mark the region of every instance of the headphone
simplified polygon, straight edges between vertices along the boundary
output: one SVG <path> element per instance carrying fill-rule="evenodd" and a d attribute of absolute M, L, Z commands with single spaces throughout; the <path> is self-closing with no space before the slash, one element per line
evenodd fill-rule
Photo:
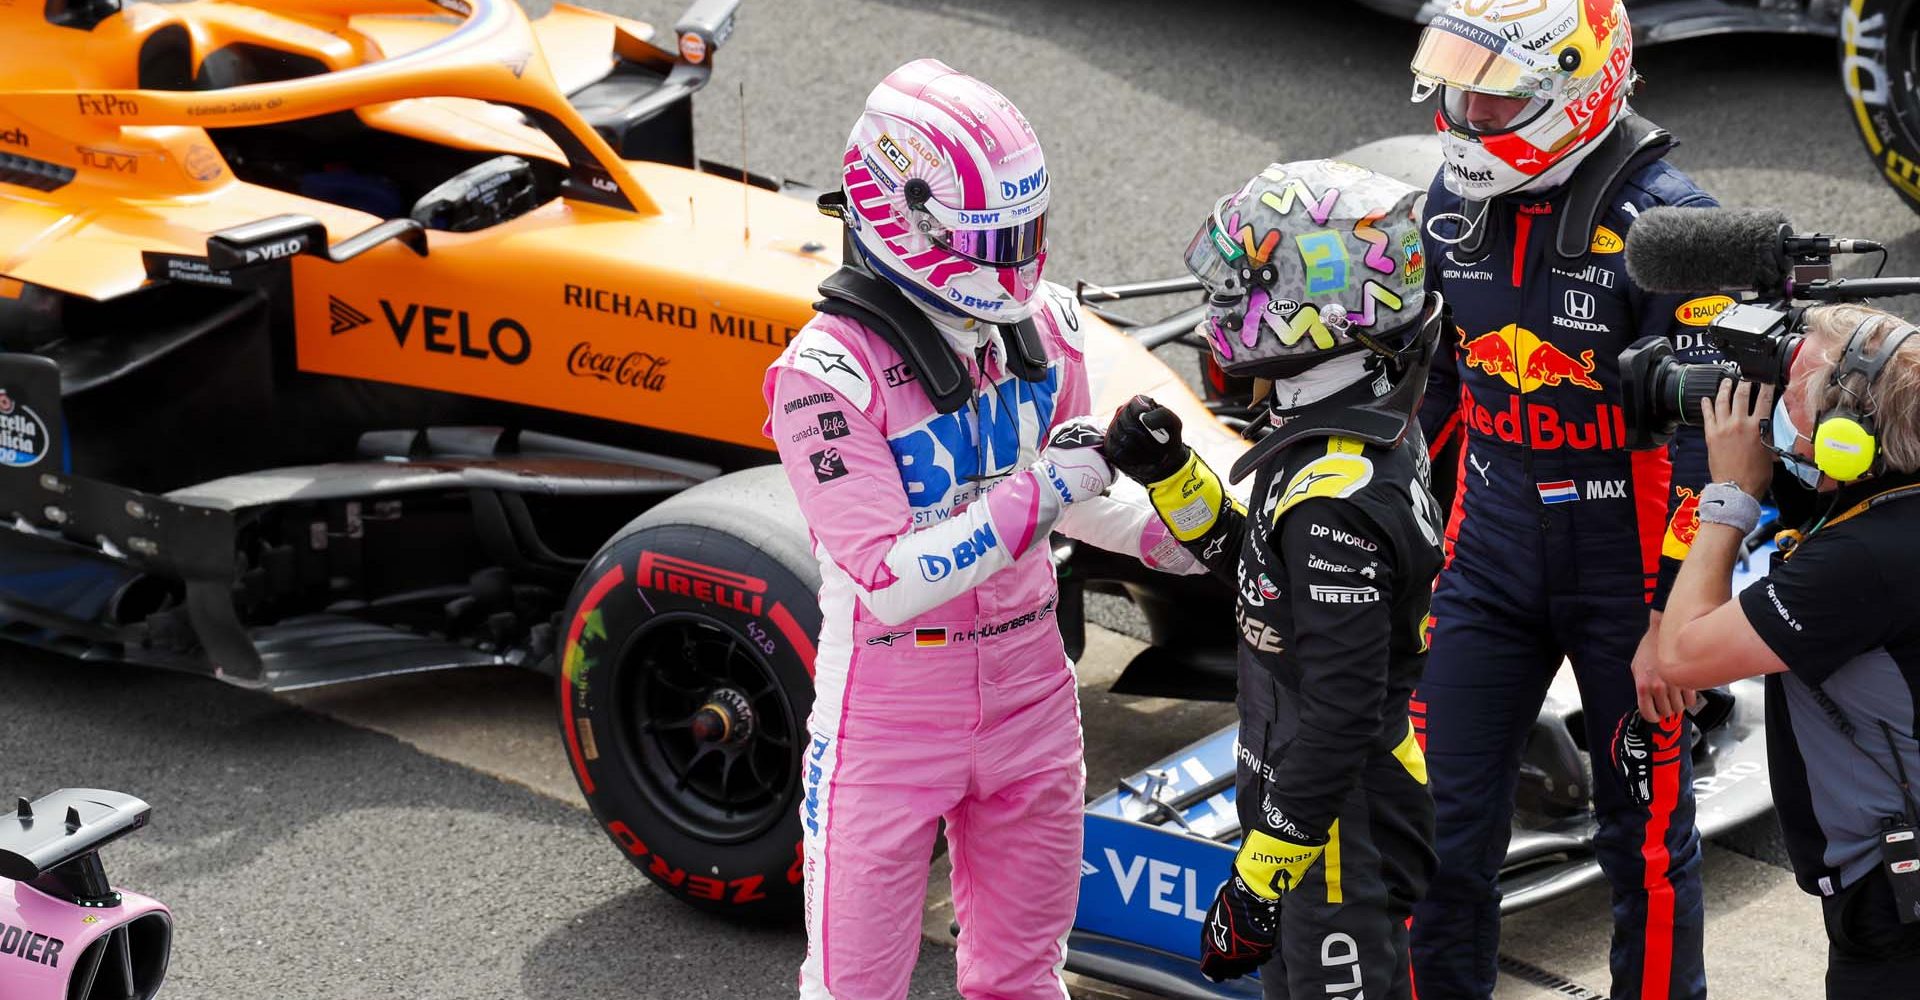
<path fill-rule="evenodd" d="M 1886 336 L 1877 352 L 1867 349 L 1868 329 L 1882 317 L 1874 314 L 1861 322 L 1849 338 L 1842 359 L 1831 369 L 1825 386 L 1841 388 L 1839 401 L 1834 408 L 1816 418 L 1813 439 L 1816 467 L 1826 476 L 1841 482 L 1857 480 L 1882 471 L 1883 465 L 1878 447 L 1874 415 L 1867 408 L 1868 396 L 1882 371 L 1905 341 L 1920 329 L 1907 322 Z M 1845 385 L 1846 379 L 1855 374 L 1863 376 L 1858 393 Z"/>

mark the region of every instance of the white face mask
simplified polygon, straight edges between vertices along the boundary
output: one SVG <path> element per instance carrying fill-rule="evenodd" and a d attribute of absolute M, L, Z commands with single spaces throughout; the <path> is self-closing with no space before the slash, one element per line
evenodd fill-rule
<path fill-rule="evenodd" d="M 1776 402 L 1771 421 L 1773 447 L 1780 462 L 1797 479 L 1809 488 L 1817 488 L 1822 474 L 1818 468 L 1796 454 L 1793 449 L 1797 441 L 1804 436 L 1793 423 L 1783 394 Z"/>
<path fill-rule="evenodd" d="M 1337 392 L 1369 377 L 1367 369 L 1368 353 L 1362 350 L 1325 361 L 1287 379 L 1274 381 L 1272 390 L 1273 406 L 1282 411 L 1301 408 L 1323 400 Z"/>

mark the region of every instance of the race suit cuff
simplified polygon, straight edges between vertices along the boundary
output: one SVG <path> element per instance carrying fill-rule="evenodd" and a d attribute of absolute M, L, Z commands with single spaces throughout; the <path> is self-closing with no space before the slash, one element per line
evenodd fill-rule
<path fill-rule="evenodd" d="M 1227 494 L 1221 480 L 1196 452 L 1190 452 L 1188 460 L 1174 475 L 1148 485 L 1148 493 L 1154 507 L 1175 537 L 1184 543 L 1201 539 L 1215 524 L 1226 501 Z"/>

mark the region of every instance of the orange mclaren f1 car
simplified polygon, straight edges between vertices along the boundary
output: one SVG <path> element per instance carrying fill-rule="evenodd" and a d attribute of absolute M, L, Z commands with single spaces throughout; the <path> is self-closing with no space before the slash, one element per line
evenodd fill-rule
<path fill-rule="evenodd" d="M 555 676 L 566 750 L 598 823 L 646 875 L 682 900 L 738 914 L 788 910 L 799 896 L 798 813 L 820 571 L 762 425 L 761 373 L 809 318 L 817 286 L 841 261 L 841 231 L 803 188 L 696 158 L 690 105 L 731 33 L 736 0 L 697 0 L 671 31 L 562 4 L 534 22 L 511 0 L 41 0 L 0 3 L 0 473 L 0 638 L 91 658 L 172 668 L 273 691 L 475 664 L 517 664 Z M 1089 807 L 1084 920 L 1071 966 L 1181 995 L 1203 995 L 1192 962 L 1198 914 L 1168 907 L 1137 875 L 1183 870 L 1188 899 L 1208 897 L 1237 839 L 1228 733 L 1131 778 Z M 1225 588 L 1062 544 L 1060 626 L 1077 654 L 1088 588 L 1125 594 L 1142 611 L 1154 641 L 1120 676 L 1117 691 L 1231 698 L 1234 631 Z M 1181 409 L 1190 439 L 1224 469 L 1244 446 L 1250 387 L 1210 377 L 1202 400 L 1148 350 L 1190 330 L 1193 313 L 1123 332 L 1089 296 L 1050 286 L 1084 330 L 1098 413 L 1141 391 Z M 1568 750 L 1543 766 L 1571 769 L 1529 858 L 1540 897 L 1591 876 L 1579 757 Z M 1162 282 L 1098 292 L 1100 300 L 1196 287 Z"/>

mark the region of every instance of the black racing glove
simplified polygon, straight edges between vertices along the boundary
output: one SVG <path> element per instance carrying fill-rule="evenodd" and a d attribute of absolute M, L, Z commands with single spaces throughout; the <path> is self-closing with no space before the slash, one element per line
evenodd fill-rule
<path fill-rule="evenodd" d="M 1631 799 L 1642 808 L 1650 806 L 1654 798 L 1652 786 L 1656 767 L 1677 764 L 1682 753 L 1683 715 L 1677 714 L 1655 724 L 1646 722 L 1636 708 L 1628 711 L 1617 724 L 1610 748 L 1612 761 Z"/>
<path fill-rule="evenodd" d="M 1116 411 L 1106 431 L 1104 453 L 1108 461 L 1117 469 L 1140 483 L 1150 485 L 1164 480 L 1178 473 L 1188 460 L 1189 449 L 1181 440 L 1181 421 L 1174 412 L 1144 395 L 1137 395 Z"/>
<path fill-rule="evenodd" d="M 1273 956 L 1276 946 L 1280 908 L 1279 899 L 1267 900 L 1256 896 L 1237 874 L 1221 888 L 1208 912 L 1203 927 L 1201 949 L 1201 972 L 1209 981 L 1221 982 L 1253 973 Z"/>

